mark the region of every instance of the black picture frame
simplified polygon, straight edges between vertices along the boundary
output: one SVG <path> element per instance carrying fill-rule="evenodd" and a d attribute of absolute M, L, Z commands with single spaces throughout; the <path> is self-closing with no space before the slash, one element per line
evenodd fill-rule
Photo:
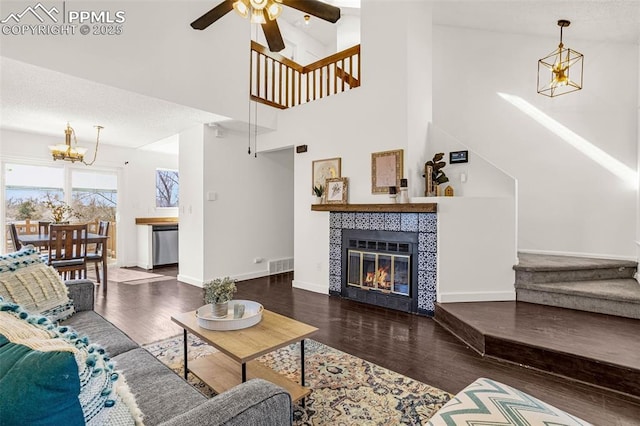
<path fill-rule="evenodd" d="M 463 150 L 465 151 L 453 151 L 449 153 L 449 163 L 451 164 L 466 163 L 468 162 L 468 150 Z"/>

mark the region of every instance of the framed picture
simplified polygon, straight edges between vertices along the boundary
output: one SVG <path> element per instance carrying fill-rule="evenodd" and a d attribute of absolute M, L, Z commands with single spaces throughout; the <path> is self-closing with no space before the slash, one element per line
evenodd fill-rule
<path fill-rule="evenodd" d="M 337 178 L 341 177 L 341 158 L 329 158 L 331 159 L 315 160 L 312 164 L 312 194 L 314 196 L 313 187 L 319 187 L 320 185 L 324 188 L 326 184 L 326 180 L 330 178 Z"/>
<path fill-rule="evenodd" d="M 403 176 L 403 149 L 390 151 L 372 153 L 371 162 L 372 184 L 372 193 L 388 193 L 390 186 L 400 187 L 400 181 Z"/>
<path fill-rule="evenodd" d="M 348 178 L 330 178 L 326 180 L 326 203 L 331 204 L 347 204 L 348 186 Z"/>
<path fill-rule="evenodd" d="M 465 151 L 458 151 L 450 152 L 449 155 L 449 162 L 450 164 L 463 163 L 467 163 L 468 161 L 468 150 L 463 150 Z"/>

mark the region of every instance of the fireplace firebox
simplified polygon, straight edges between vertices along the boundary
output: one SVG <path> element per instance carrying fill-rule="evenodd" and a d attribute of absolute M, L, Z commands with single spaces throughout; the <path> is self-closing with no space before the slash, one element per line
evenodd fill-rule
<path fill-rule="evenodd" d="M 416 263 L 418 240 L 416 233 L 408 232 L 397 232 L 377 230 L 350 230 L 344 229 L 342 237 L 342 278 L 341 297 L 406 312 L 417 312 L 417 272 Z"/>

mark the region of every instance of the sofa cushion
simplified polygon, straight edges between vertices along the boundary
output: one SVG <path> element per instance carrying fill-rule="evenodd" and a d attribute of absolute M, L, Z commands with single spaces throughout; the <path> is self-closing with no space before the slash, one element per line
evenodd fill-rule
<path fill-rule="evenodd" d="M 87 337 L 80 337 L 77 332 L 67 326 L 57 326 L 44 316 L 30 314 L 14 302 L 5 302 L 0 299 L 0 369 L 2 382 L 0 400 L 2 416 L 9 424 L 50 424 L 131 425 L 141 422 L 141 414 L 123 376 L 114 369 L 114 364 L 101 346 L 90 343 Z"/>
<path fill-rule="evenodd" d="M 62 323 L 63 324 L 73 327 L 76 331 L 82 335 L 89 336 L 91 340 L 103 346 L 107 352 L 113 357 L 140 346 L 136 343 L 120 330 L 94 311 L 78 312 L 72 317 Z"/>
<path fill-rule="evenodd" d="M 33 246 L 29 245 L 18 251 L 0 257 L 0 294 L 5 300 L 19 304 L 27 311 L 44 315 L 55 321 L 63 320 L 71 316 L 74 312 L 72 301 L 68 297 L 67 288 L 55 269 L 43 263 L 40 255 Z"/>
<path fill-rule="evenodd" d="M 71 345 L 64 342 L 58 342 L 58 350 L 47 349 L 38 350 L 38 340 L 35 336 L 31 338 L 30 345 L 11 342 L 4 334 L 0 334 L 0 410 L 5 424 L 47 424 L 84 425 L 84 417 L 78 396 L 80 392 L 80 383 L 78 379 L 78 368 Z M 7 323 L 6 313 L 0 313 L 1 322 Z"/>
<path fill-rule="evenodd" d="M 145 426 L 154 425 L 183 413 L 205 402 L 207 398 L 144 349 L 138 348 L 114 357 L 114 360 L 122 370 L 126 377 L 140 409 L 145 413 Z"/>
<path fill-rule="evenodd" d="M 526 426 L 530 425 L 585 426 L 590 424 L 559 409 L 512 387 L 487 378 L 479 378 L 457 394 L 438 411 L 429 421 L 428 426 L 477 425 Z"/>

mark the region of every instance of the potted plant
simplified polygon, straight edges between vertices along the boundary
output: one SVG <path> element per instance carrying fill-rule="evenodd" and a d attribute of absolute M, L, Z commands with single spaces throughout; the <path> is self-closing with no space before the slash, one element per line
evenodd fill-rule
<path fill-rule="evenodd" d="M 237 291 L 236 280 L 233 280 L 228 277 L 223 278 L 217 278 L 209 282 L 206 282 L 203 287 L 204 291 L 204 300 L 205 304 L 211 304 L 213 316 L 219 318 L 223 318 L 227 316 L 228 310 L 228 302 L 232 300 L 233 294 Z"/>
<path fill-rule="evenodd" d="M 323 185 L 313 186 L 314 202 L 314 204 L 321 204 L 322 200 L 322 197 L 324 193 L 324 187 Z"/>

